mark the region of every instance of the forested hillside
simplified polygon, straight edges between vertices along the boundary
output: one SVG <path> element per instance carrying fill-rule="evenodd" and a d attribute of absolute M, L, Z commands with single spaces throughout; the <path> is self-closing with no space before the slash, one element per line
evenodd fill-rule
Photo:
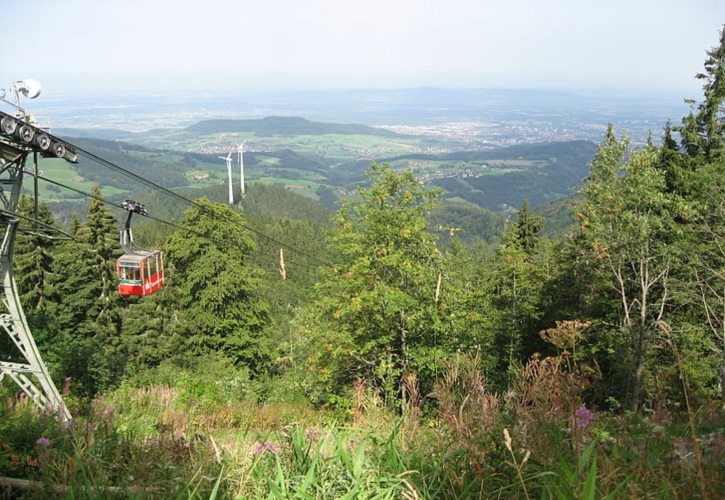
<path fill-rule="evenodd" d="M 81 147 L 88 150 L 100 152 L 106 160 L 115 163 L 122 163 L 127 168 L 137 174 L 142 175 L 152 181 L 170 187 L 183 186 L 187 184 L 184 173 L 190 166 L 185 160 L 177 164 L 164 162 L 154 158 L 149 160 L 144 153 L 150 153 L 150 149 L 135 145 L 97 139 L 79 139 L 75 142 Z M 74 168 L 81 176 L 89 181 L 122 189 L 126 189 L 129 184 L 128 179 L 111 170 L 97 168 L 97 164 L 81 156 L 78 163 Z"/>
<path fill-rule="evenodd" d="M 74 417 L 68 426 L 30 404 L 6 378 L 2 386 L 0 467 L 4 475 L 35 480 L 38 495 L 62 484 L 69 496 L 102 495 L 115 485 L 117 495 L 264 498 L 719 498 L 724 490 L 723 407 L 725 400 L 725 224 L 725 30 L 709 53 L 701 79 L 704 93 L 678 125 L 662 124 L 663 135 L 638 148 L 612 123 L 596 148 L 585 142 L 524 146 L 487 152 L 402 156 L 366 165 L 364 179 L 334 212 L 277 186 L 254 184 L 240 205 L 224 205 L 224 185 L 180 189 L 183 198 L 204 194 L 190 203 L 157 190 L 140 197 L 160 220 L 138 223 L 138 241 L 165 252 L 167 281 L 159 291 L 142 299 L 116 293 L 115 263 L 120 254 L 117 222 L 100 189 L 66 228 L 75 240 L 57 241 L 30 232 L 19 236 L 16 252 L 18 290 L 39 347 Z M 525 161 L 527 171 L 420 182 L 426 166 L 407 162 L 464 162 L 494 171 L 494 161 Z M 140 158 L 130 169 L 168 187 L 182 186 L 183 172 L 143 157 L 146 149 L 102 143 L 109 153 L 126 148 Z M 3 362 L 17 361 L 16 348 L 5 335 L 0 351 Z M 574 196 L 537 214 L 533 206 L 570 194 Z M 39 210 L 44 223 L 59 225 L 46 205 Z M 358 175 L 353 164 L 338 166 L 337 175 Z M 121 187 L 123 180 L 110 175 L 97 181 Z M 31 216 L 35 207 L 26 198 L 21 213 Z M 217 121 L 198 125 L 211 128 L 230 125 Z M 517 210 L 494 213 L 501 203 Z"/>
<path fill-rule="evenodd" d="M 587 173 L 586 167 L 596 151 L 595 144 L 584 141 L 521 145 L 484 151 L 465 151 L 441 154 L 414 154 L 394 156 L 376 156 L 378 163 L 387 163 L 397 170 L 411 170 L 420 179 L 442 188 L 444 201 L 463 202 L 496 211 L 519 207 L 526 198 L 536 207 L 572 195 Z M 334 209 L 337 201 L 368 182 L 365 175 L 371 159 L 341 162 L 332 158 L 285 149 L 268 151 L 247 151 L 244 156 L 245 174 L 248 180 L 285 186 Z M 188 186 L 198 188 L 222 184 L 226 179 L 226 169 L 218 154 L 159 150 L 137 145 L 131 142 L 73 138 L 80 147 L 167 187 Z M 121 198 L 123 193 L 137 190 L 140 186 L 112 170 L 102 167 L 82 156 L 78 165 L 70 167 L 56 160 L 41 160 L 41 168 L 72 181 L 75 187 L 99 183 L 108 195 Z M 54 187 L 43 192 L 50 198 L 65 201 L 73 195 Z M 305 135 L 313 132 L 305 127 Z"/>

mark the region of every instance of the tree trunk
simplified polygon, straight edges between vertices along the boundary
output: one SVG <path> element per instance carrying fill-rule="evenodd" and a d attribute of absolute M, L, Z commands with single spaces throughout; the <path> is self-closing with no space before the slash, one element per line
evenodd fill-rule
<path fill-rule="evenodd" d="M 635 347 L 632 375 L 632 380 L 631 391 L 628 398 L 627 408 L 633 411 L 637 411 L 640 406 L 641 399 L 644 383 L 645 369 L 644 334 L 641 330 L 637 335 L 638 341 Z"/>
<path fill-rule="evenodd" d="M 640 401 L 644 380 L 644 366 L 643 359 L 639 358 L 635 363 L 635 368 L 633 376 L 632 392 L 628 406 L 629 410 L 637 411 L 640 405 Z"/>
<path fill-rule="evenodd" d="M 407 355 L 407 331 L 405 323 L 405 314 L 404 310 L 400 310 L 400 331 L 401 353 L 401 367 L 404 376 L 407 369 L 408 360 Z"/>

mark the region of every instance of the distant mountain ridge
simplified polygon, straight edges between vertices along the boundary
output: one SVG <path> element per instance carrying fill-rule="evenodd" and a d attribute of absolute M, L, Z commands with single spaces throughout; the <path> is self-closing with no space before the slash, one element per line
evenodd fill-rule
<path fill-rule="evenodd" d="M 369 135 L 387 137 L 398 137 L 402 135 L 391 131 L 358 124 L 345 124 L 314 122 L 301 117 L 270 116 L 259 119 L 216 119 L 200 121 L 186 128 L 187 131 L 205 134 L 214 133 L 229 133 L 252 132 L 260 136 L 266 136 L 323 135 L 328 134 L 351 135 Z"/>

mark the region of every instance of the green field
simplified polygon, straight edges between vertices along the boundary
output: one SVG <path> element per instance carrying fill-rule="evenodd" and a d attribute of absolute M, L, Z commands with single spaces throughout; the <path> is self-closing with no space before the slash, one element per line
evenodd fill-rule
<path fill-rule="evenodd" d="M 277 177 L 260 177 L 254 179 L 255 182 L 259 182 L 267 184 L 271 184 L 285 187 L 290 189 L 299 194 L 315 200 L 319 200 L 319 196 L 315 193 L 321 184 L 312 181 L 301 179 L 289 179 Z"/>
<path fill-rule="evenodd" d="M 39 158 L 39 172 L 44 176 L 75 189 L 90 192 L 93 187 L 93 183 L 82 177 L 76 172 L 72 165 L 63 160 L 57 159 L 51 159 Z M 38 184 L 40 196 L 44 199 L 49 200 L 63 200 L 82 196 L 70 190 L 49 183 L 40 179 Z M 103 196 L 111 196 L 125 193 L 128 191 L 111 186 L 105 185 L 101 187 L 101 192 Z M 25 182 L 25 189 L 32 189 L 32 182 Z"/>
<path fill-rule="evenodd" d="M 348 160 L 363 157 L 371 157 L 391 156 L 422 152 L 424 148 L 419 138 L 388 138 L 379 136 L 335 134 L 283 136 L 259 136 L 254 133 L 219 133 L 202 135 L 184 130 L 154 130 L 134 137 L 129 141 L 149 147 L 182 151 L 205 152 L 211 149 L 230 148 L 239 143 L 244 142 L 249 150 L 264 151 L 287 149 L 300 153 L 325 157 L 338 160 Z"/>
<path fill-rule="evenodd" d="M 504 210 L 520 206 L 526 198 L 535 206 L 570 194 L 586 174 L 586 166 L 594 150 L 594 145 L 583 141 L 523 145 L 486 151 L 456 151 L 428 153 L 433 143 L 418 137 L 335 133 L 287 135 L 259 134 L 252 132 L 201 133 L 197 131 L 166 129 L 137 134 L 125 142 L 86 139 L 85 148 L 167 188 L 189 187 L 200 188 L 227 183 L 227 173 L 223 155 L 231 145 L 246 141 L 248 152 L 245 156 L 245 176 L 247 181 L 285 186 L 332 208 L 339 197 L 347 197 L 356 187 L 368 182 L 364 174 L 371 162 L 388 163 L 396 170 L 409 170 L 421 181 L 442 189 L 444 197 L 495 210 Z M 104 196 L 117 196 L 144 188 L 135 181 L 129 181 L 120 174 L 86 161 L 76 166 L 43 159 L 51 178 L 88 192 L 95 181 L 103 186 Z M 43 186 L 40 193 L 49 200 L 74 200 L 79 196 L 56 187 Z M 234 183 L 239 183 L 239 172 L 235 161 L 233 172 Z M 436 151 L 446 150 L 442 143 L 437 143 Z"/>

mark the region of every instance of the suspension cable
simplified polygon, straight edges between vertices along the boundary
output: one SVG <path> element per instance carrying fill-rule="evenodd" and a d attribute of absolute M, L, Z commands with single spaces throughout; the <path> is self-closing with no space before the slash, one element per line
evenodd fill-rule
<path fill-rule="evenodd" d="M 49 183 L 74 192 L 108 205 L 124 210 L 126 209 L 120 204 L 108 200 L 104 198 L 73 187 L 39 174 L 38 173 L 37 178 Z M 143 217 L 195 235 L 205 239 L 218 246 L 222 245 L 227 249 L 232 247 L 229 243 L 213 239 L 207 235 L 188 227 L 149 215 L 138 214 Z M 319 270 L 307 264 L 298 261 L 295 265 L 300 265 L 314 272 Z M 249 249 L 249 253 L 255 253 L 261 256 L 268 256 L 265 254 L 255 250 Z M 30 175 L 35 175 L 33 172 L 25 171 Z"/>
<path fill-rule="evenodd" d="M 195 206 L 204 212 L 215 217 L 217 217 L 208 208 L 201 204 L 139 175 L 121 166 L 84 149 L 72 143 L 67 142 L 76 149 L 77 153 L 85 157 L 150 187 L 155 190 L 188 204 Z M 322 260 L 306 252 L 300 250 L 286 243 L 267 235 L 243 222 L 242 226 L 255 234 L 302 256 L 315 261 L 323 266 L 334 267 L 331 263 Z"/>

